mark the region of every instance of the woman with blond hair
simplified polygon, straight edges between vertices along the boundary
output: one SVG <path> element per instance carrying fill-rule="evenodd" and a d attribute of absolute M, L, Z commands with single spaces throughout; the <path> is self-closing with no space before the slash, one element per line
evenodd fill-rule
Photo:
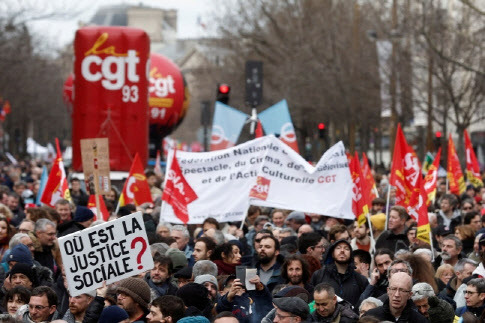
<path fill-rule="evenodd" d="M 439 266 L 436 271 L 435 278 L 438 285 L 439 290 L 443 290 L 447 285 L 450 280 L 455 274 L 454 268 L 452 265 L 448 264 L 442 264 L 444 265 Z"/>

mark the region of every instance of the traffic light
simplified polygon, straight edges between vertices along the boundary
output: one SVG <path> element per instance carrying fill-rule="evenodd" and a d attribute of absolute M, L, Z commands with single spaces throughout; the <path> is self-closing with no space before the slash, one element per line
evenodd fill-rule
<path fill-rule="evenodd" d="M 326 134 L 325 125 L 324 123 L 319 123 L 318 126 L 319 138 L 321 139 L 325 139 Z"/>
<path fill-rule="evenodd" d="M 229 85 L 223 83 L 219 83 L 217 89 L 217 96 L 216 100 L 222 103 L 227 104 L 228 104 L 229 100 L 229 95 L 231 88 Z"/>
<path fill-rule="evenodd" d="M 436 131 L 435 134 L 434 142 L 435 150 L 438 151 L 438 150 L 441 146 L 442 135 L 441 131 Z"/>

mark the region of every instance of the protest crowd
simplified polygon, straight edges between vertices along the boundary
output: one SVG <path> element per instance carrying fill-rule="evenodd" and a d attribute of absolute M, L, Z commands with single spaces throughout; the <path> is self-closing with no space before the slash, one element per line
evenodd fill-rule
<path fill-rule="evenodd" d="M 213 218 L 206 218 L 202 225 L 183 225 L 167 223 L 159 218 L 164 179 L 151 170 L 145 172 L 154 203 L 117 207 L 120 192 L 113 185 L 111 192 L 103 197 L 111 221 L 141 210 L 154 264 L 153 268 L 143 273 L 74 297 L 70 295 L 57 239 L 97 224 L 94 213 L 87 206 L 89 196 L 84 190 L 79 179 L 68 175 L 71 200 L 58 199 L 54 208 L 35 205 L 41 170 L 35 163 L 20 162 L 16 165 L 4 166 L 0 175 L 0 258 L 0 296 L 1 322 L 320 322 L 485 322 L 485 206 L 485 188 L 469 185 L 462 196 L 450 194 L 443 178 L 438 181 L 435 203 L 429 206 L 429 221 L 432 232 L 432 245 L 417 239 L 417 224 L 404 207 L 396 205 L 391 190 L 389 206 L 382 196 L 386 196 L 389 182 L 386 176 L 375 176 L 379 197 L 373 199 L 369 217 L 363 222 L 354 221 L 296 211 L 250 206 L 244 223 L 220 223 Z"/>

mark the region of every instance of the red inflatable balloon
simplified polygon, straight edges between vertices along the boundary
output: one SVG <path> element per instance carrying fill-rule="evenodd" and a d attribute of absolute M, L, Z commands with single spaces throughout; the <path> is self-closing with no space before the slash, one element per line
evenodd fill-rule
<path fill-rule="evenodd" d="M 111 170 L 129 171 L 133 156 L 138 152 L 143 164 L 146 164 L 148 151 L 148 81 L 150 42 L 147 33 L 140 29 L 124 27 L 87 27 L 77 30 L 74 45 L 75 58 L 74 71 L 74 85 L 73 130 L 72 134 L 73 150 L 73 166 L 75 170 L 82 170 L 82 164 L 80 146 L 80 140 L 86 138 L 109 137 L 110 166 Z"/>
<path fill-rule="evenodd" d="M 189 93 L 182 74 L 179 68 L 169 59 L 159 54 L 152 53 L 150 57 L 151 60 L 149 78 L 149 95 L 150 125 L 156 128 L 162 138 L 172 132 L 183 119 L 189 106 Z"/>

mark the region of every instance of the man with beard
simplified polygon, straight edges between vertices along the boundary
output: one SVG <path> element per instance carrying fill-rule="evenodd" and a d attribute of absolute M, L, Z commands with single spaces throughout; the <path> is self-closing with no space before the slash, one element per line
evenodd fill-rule
<path fill-rule="evenodd" d="M 436 257 L 434 264 L 435 270 L 440 266 L 444 264 L 449 264 L 455 266 L 462 257 L 461 253 L 463 245 L 462 241 L 454 235 L 450 234 L 443 238 L 442 247 L 442 251 L 440 256 Z"/>
<path fill-rule="evenodd" d="M 69 296 L 69 309 L 64 315 L 62 319 L 68 322 L 68 323 L 81 322 L 83 321 L 87 309 L 90 304 L 96 296 L 96 292 L 94 289 L 93 291 L 76 296 Z"/>
<path fill-rule="evenodd" d="M 216 247 L 216 245 L 214 241 L 210 238 L 206 237 L 201 237 L 197 239 L 195 244 L 194 249 L 192 256 L 194 258 L 195 262 L 202 260 L 210 260 L 210 256 L 211 256 Z"/>
<path fill-rule="evenodd" d="M 144 280 L 139 278 L 128 278 L 121 281 L 117 286 L 117 304 L 128 313 L 130 322 L 134 322 L 138 321 L 145 322 L 147 321 L 146 317 L 149 312 L 148 308 L 150 300 L 150 288 Z"/>
<path fill-rule="evenodd" d="M 375 250 L 375 243 L 374 239 L 371 239 L 370 235 L 370 230 L 369 225 L 366 219 L 365 222 L 359 226 L 358 221 L 355 221 L 354 225 L 353 234 L 354 232 L 354 237 L 351 241 L 352 250 L 356 250 L 358 249 L 363 250 L 369 252 Z"/>
<path fill-rule="evenodd" d="M 154 263 L 154 267 L 145 276 L 145 280 L 150 287 L 152 300 L 161 296 L 168 295 L 175 295 L 178 288 L 172 284 L 171 279 L 172 272 L 173 266 L 171 258 L 167 256 L 163 256 L 156 252 L 153 258 Z"/>
<path fill-rule="evenodd" d="M 282 267 L 281 275 L 285 282 L 289 286 L 299 286 L 304 288 L 308 291 L 310 295 L 313 295 L 313 286 L 308 282 L 310 278 L 310 272 L 308 263 L 299 255 L 290 255 L 285 258 L 285 261 Z"/>
<path fill-rule="evenodd" d="M 283 282 L 281 275 L 281 267 L 284 262 L 284 258 L 279 252 L 280 246 L 279 242 L 275 237 L 271 236 L 267 236 L 262 238 L 260 242 L 259 249 L 257 250 L 258 256 L 258 261 L 256 265 L 257 274 L 260 278 L 261 283 L 267 286 L 271 292 L 275 286 Z"/>
<path fill-rule="evenodd" d="M 330 247 L 325 262 L 325 266 L 314 273 L 311 279 L 311 284 L 315 286 L 321 283 L 326 283 L 330 285 L 334 288 L 336 294 L 345 300 L 351 303 L 354 307 L 358 304 L 360 295 L 363 293 L 369 283 L 366 278 L 355 271 L 353 262 L 351 256 L 351 244 L 346 240 L 338 240 Z"/>

